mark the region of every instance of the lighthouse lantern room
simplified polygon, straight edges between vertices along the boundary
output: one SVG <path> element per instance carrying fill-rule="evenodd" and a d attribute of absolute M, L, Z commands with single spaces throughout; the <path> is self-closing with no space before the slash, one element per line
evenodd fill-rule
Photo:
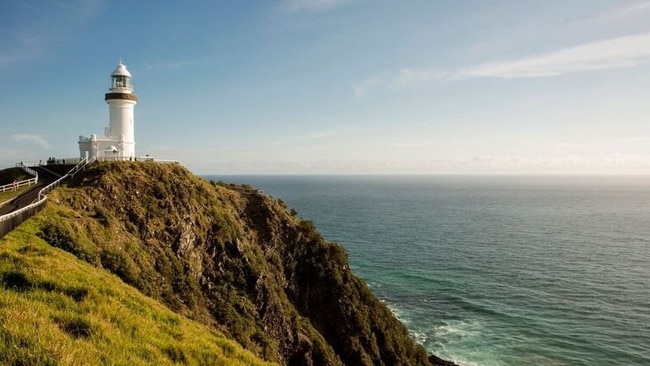
<path fill-rule="evenodd" d="M 105 100 L 109 107 L 109 126 L 105 130 L 104 137 L 93 134 L 89 137 L 79 136 L 79 142 L 80 156 L 102 160 L 133 160 L 135 156 L 134 125 L 134 108 L 138 100 L 137 95 L 133 93 L 133 88 L 131 82 L 131 75 L 124 64 L 120 61 L 111 75 L 111 85 L 109 92 L 105 94 Z"/>

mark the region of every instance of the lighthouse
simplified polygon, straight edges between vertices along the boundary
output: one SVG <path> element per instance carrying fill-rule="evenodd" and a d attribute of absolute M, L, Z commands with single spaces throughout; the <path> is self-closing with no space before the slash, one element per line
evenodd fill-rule
<path fill-rule="evenodd" d="M 105 94 L 105 100 L 109 107 L 109 127 L 107 135 L 119 139 L 118 148 L 122 150 L 120 156 L 124 159 L 131 159 L 135 157 L 134 124 L 134 107 L 137 103 L 137 97 L 133 92 L 133 88 L 131 82 L 131 75 L 123 63 L 119 62 L 116 68 L 111 75 L 112 82 L 110 92 Z"/>
<path fill-rule="evenodd" d="M 93 134 L 89 137 L 79 136 L 80 156 L 102 160 L 133 160 L 135 156 L 134 108 L 138 100 L 137 96 L 133 91 L 131 80 L 132 76 L 125 65 L 120 61 L 111 75 L 111 85 L 104 98 L 109 107 L 109 125 L 104 132 L 104 137 Z"/>

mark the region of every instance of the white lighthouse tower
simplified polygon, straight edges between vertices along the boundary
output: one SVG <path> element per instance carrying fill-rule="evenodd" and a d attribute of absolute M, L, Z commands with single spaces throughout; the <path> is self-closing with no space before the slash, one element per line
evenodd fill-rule
<path fill-rule="evenodd" d="M 123 159 L 131 159 L 135 157 L 134 124 L 134 107 L 137 103 L 137 97 L 133 92 L 133 88 L 131 84 L 131 75 L 124 64 L 121 61 L 111 75 L 112 80 L 110 92 L 105 94 L 105 100 L 109 105 L 109 127 L 106 135 L 120 139 L 118 145 Z"/>
<path fill-rule="evenodd" d="M 80 156 L 105 160 L 133 160 L 135 156 L 134 121 L 134 108 L 138 100 L 137 95 L 133 93 L 133 87 L 131 83 L 131 75 L 124 64 L 120 61 L 111 75 L 111 85 L 109 92 L 105 94 L 105 100 L 109 107 L 109 127 L 105 129 L 105 136 L 98 136 L 93 134 L 89 137 L 80 136 L 79 140 Z"/>

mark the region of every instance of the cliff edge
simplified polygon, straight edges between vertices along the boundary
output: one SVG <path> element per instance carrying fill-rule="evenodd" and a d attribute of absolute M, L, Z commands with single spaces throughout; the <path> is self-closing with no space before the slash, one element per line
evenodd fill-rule
<path fill-rule="evenodd" d="M 310 222 L 299 218 L 280 202 L 259 192 L 244 187 L 213 183 L 195 176 L 181 166 L 130 162 L 95 163 L 66 186 L 53 192 L 46 208 L 34 218 L 40 227 L 39 236 L 51 245 L 65 250 L 96 267 L 107 269 L 144 294 L 160 301 L 176 312 L 218 329 L 264 360 L 289 365 L 450 365 L 446 361 L 427 355 L 424 349 L 410 338 L 407 329 L 349 268 L 346 252 L 340 245 L 326 242 Z"/>

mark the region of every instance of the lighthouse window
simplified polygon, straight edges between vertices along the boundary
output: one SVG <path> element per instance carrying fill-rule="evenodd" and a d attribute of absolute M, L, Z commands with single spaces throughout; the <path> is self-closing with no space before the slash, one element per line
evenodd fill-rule
<path fill-rule="evenodd" d="M 127 87 L 128 85 L 127 77 L 122 75 L 116 75 L 118 76 L 114 76 L 113 83 L 113 87 L 117 87 L 119 88 L 123 87 Z"/>

